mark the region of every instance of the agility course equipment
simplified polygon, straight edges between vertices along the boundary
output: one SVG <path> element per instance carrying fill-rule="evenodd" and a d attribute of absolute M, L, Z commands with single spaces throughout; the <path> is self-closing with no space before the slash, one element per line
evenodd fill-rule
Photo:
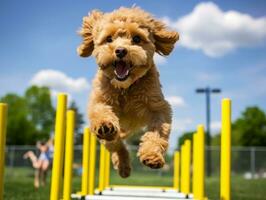
<path fill-rule="evenodd" d="M 205 192 L 205 178 L 204 174 L 205 164 L 205 137 L 203 125 L 199 125 L 196 132 L 193 136 L 192 145 L 190 140 L 186 140 L 181 147 L 181 151 L 176 151 L 174 154 L 174 166 L 173 187 L 168 187 L 136 186 L 110 185 L 110 154 L 106 149 L 103 144 L 100 144 L 99 176 L 98 180 L 99 184 L 97 189 L 95 185 L 96 159 L 96 152 L 97 144 L 95 135 L 90 133 L 90 129 L 88 127 L 84 129 L 83 146 L 83 155 L 82 160 L 83 171 L 81 181 L 81 191 L 71 195 L 72 198 L 85 199 L 114 199 L 118 200 L 120 199 L 131 200 L 135 199 L 150 200 L 155 198 L 159 200 L 168 199 L 197 199 L 201 200 L 206 199 Z M 224 200 L 230 200 L 230 153 L 231 107 L 229 98 L 222 101 L 222 130 L 221 159 L 221 181 L 221 192 L 220 197 Z M 191 159 L 193 161 L 192 192 L 190 187 L 191 183 Z M 66 180 L 68 175 L 64 174 Z M 193 148 L 193 154 L 190 153 Z M 51 188 L 51 192 L 55 188 Z M 66 161 L 69 158 L 65 157 Z M 58 177 L 57 180 L 61 180 Z"/>
<path fill-rule="evenodd" d="M 7 112 L 8 108 L 7 104 L 1 103 L 0 104 L 0 200 L 3 200 L 3 192 L 4 174 L 5 157 L 5 153 L 6 135 L 7 117 Z"/>
<path fill-rule="evenodd" d="M 54 156 L 51 183 L 50 200 L 70 200 L 71 198 L 109 200 L 115 199 L 118 200 L 150 200 L 155 199 L 159 200 L 182 199 L 196 199 L 201 200 L 206 199 L 205 190 L 205 178 L 204 174 L 205 162 L 205 142 L 204 129 L 203 125 L 199 125 L 196 132 L 193 136 L 193 140 L 186 140 L 181 147 L 181 150 L 174 153 L 173 187 L 136 186 L 110 185 L 110 154 L 101 143 L 100 148 L 99 179 L 99 185 L 97 189 L 95 186 L 96 160 L 96 154 L 97 143 L 95 135 L 91 133 L 88 127 L 84 129 L 82 166 L 83 168 L 81 184 L 81 191 L 77 193 L 71 194 L 73 156 L 75 112 L 67 109 L 67 94 L 60 93 L 58 96 L 56 117 L 55 132 Z M 230 99 L 223 99 L 221 110 L 222 127 L 221 134 L 220 191 L 220 199 L 225 200 L 230 200 L 230 191 L 231 145 L 231 103 Z M 3 200 L 3 176 L 5 144 L 7 113 L 7 104 L 0 104 L 0 143 L 1 147 L 0 158 L 0 200 Z M 192 180 L 192 192 L 191 189 L 191 178 Z"/>
<path fill-rule="evenodd" d="M 220 185 L 220 197 L 225 200 L 230 199 L 231 181 L 231 130 L 231 103 L 230 99 L 224 99 L 222 105 L 222 112 L 221 117 L 222 121 L 221 140 L 221 165 L 220 180 L 221 178 Z"/>

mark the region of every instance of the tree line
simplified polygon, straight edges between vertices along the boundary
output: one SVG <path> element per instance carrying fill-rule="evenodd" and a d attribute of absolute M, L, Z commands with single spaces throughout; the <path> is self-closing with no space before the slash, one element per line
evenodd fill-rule
<path fill-rule="evenodd" d="M 27 88 L 23 95 L 19 95 L 14 93 L 9 93 L 0 98 L 0 102 L 6 102 L 9 106 L 8 112 L 7 137 L 7 145 L 34 145 L 39 140 L 46 140 L 54 133 L 55 109 L 52 103 L 51 90 L 47 87 L 30 86 L 32 87 Z M 266 113 L 260 108 L 256 106 L 248 107 L 242 112 L 241 116 L 232 123 L 232 146 L 266 146 Z M 77 143 L 81 143 L 82 136 L 81 134 L 84 121 L 83 117 L 78 108 L 76 103 L 73 100 L 70 104 L 69 109 L 72 109 L 76 111 L 76 125 L 75 130 Z M 195 131 L 188 132 L 185 132 L 178 140 L 178 146 L 180 147 L 183 143 L 185 139 L 192 139 L 192 136 Z M 140 133 L 134 135 L 128 139 L 128 144 L 139 144 L 139 135 L 143 133 L 141 130 Z M 211 136 L 211 145 L 220 145 L 220 133 Z"/>
<path fill-rule="evenodd" d="M 242 112 L 241 116 L 232 123 L 232 130 L 231 141 L 233 146 L 266 146 L 266 113 L 260 108 L 256 106 L 251 106 L 253 107 L 248 107 Z M 189 139 L 192 140 L 193 133 L 195 133 L 195 131 L 189 131 L 191 132 L 186 132 L 179 138 L 178 143 L 179 148 L 183 143 L 185 139 Z M 220 145 L 220 133 L 217 134 L 212 136 L 211 141 L 211 145 L 215 146 Z"/>
<path fill-rule="evenodd" d="M 6 141 L 8 145 L 34 145 L 39 140 L 46 140 L 53 135 L 54 129 L 55 113 L 55 109 L 52 103 L 51 92 L 49 88 L 45 87 L 32 86 L 27 88 L 24 94 L 20 95 L 13 93 L 9 93 L 4 96 L 0 98 L 0 102 L 6 103 L 9 105 L 8 109 L 7 136 Z M 84 124 L 83 115 L 79 111 L 76 104 L 73 100 L 70 104 L 69 108 L 76 111 L 76 125 L 75 130 L 77 138 L 80 134 L 82 125 Z"/>

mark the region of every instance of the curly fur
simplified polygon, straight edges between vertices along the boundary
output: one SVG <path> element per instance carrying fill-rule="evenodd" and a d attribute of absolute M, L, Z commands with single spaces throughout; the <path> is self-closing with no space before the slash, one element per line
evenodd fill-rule
<path fill-rule="evenodd" d="M 164 155 L 168 146 L 168 140 L 171 127 L 171 120 L 172 112 L 170 106 L 163 96 L 159 79 L 159 74 L 153 60 L 154 53 L 156 52 L 162 55 L 169 55 L 173 49 L 175 43 L 179 37 L 177 32 L 168 30 L 162 22 L 153 18 L 150 14 L 137 7 L 127 8 L 122 7 L 110 13 L 103 13 L 97 10 L 92 11 L 89 15 L 83 18 L 83 23 L 80 34 L 84 40 L 77 50 L 79 55 L 83 57 L 94 56 L 99 67 L 96 75 L 93 81 L 93 85 L 89 103 L 89 117 L 92 129 L 101 142 L 105 144 L 108 150 L 112 151 L 112 159 L 114 166 L 122 177 L 129 177 L 131 168 L 128 151 L 122 141 L 133 132 L 146 126 L 147 132 L 141 137 L 141 141 L 138 153 L 139 158 L 142 163 L 152 168 L 160 168 L 165 164 Z M 122 47 L 127 49 L 127 54 L 123 59 L 126 63 L 130 63 L 130 73 L 126 80 L 118 80 L 114 72 L 114 62 L 117 58 L 115 52 L 118 47 Z M 133 44 L 132 37 L 136 35 L 140 36 L 141 40 L 140 44 Z M 107 36 L 112 37 L 112 43 L 106 40 Z"/>

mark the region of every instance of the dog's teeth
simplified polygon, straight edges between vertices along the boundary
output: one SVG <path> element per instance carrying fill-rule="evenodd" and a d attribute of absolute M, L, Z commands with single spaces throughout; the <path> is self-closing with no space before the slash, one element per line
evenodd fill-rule
<path fill-rule="evenodd" d="M 119 75 L 115 69 L 114 72 L 115 74 L 118 78 L 123 79 L 127 76 L 128 76 L 129 72 L 129 70 L 126 71 L 125 74 L 120 75 L 120 73 Z"/>

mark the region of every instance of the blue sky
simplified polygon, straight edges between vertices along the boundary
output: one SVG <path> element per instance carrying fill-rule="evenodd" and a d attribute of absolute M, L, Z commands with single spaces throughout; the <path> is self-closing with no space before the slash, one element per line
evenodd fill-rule
<path fill-rule="evenodd" d="M 208 86 L 221 88 L 223 92 L 217 95 L 213 95 L 211 100 L 212 108 L 213 133 L 218 131 L 220 117 L 220 100 L 224 97 L 230 97 L 233 101 L 233 119 L 237 118 L 246 106 L 258 105 L 266 111 L 266 1 L 214 1 L 210 2 L 202 1 L 153 1 L 149 0 L 143 1 L 84 1 L 24 1 L 0 1 L 0 86 L 0 97 L 9 92 L 23 93 L 26 88 L 33 83 L 51 86 L 54 92 L 64 90 L 70 93 L 71 97 L 77 101 L 82 111 L 86 114 L 86 107 L 91 81 L 97 68 L 94 58 L 80 58 L 76 53 L 76 47 L 80 44 L 81 39 L 76 32 L 81 25 L 82 17 L 92 10 L 97 9 L 108 12 L 121 6 L 131 6 L 135 4 L 165 21 L 170 27 L 180 32 L 180 40 L 172 54 L 167 58 L 156 57 L 165 96 L 172 101 L 174 113 L 174 122 L 171 143 L 172 148 L 176 143 L 176 138 L 184 131 L 195 129 L 197 123 L 205 123 L 205 99 L 203 95 L 195 94 L 195 88 Z"/>

